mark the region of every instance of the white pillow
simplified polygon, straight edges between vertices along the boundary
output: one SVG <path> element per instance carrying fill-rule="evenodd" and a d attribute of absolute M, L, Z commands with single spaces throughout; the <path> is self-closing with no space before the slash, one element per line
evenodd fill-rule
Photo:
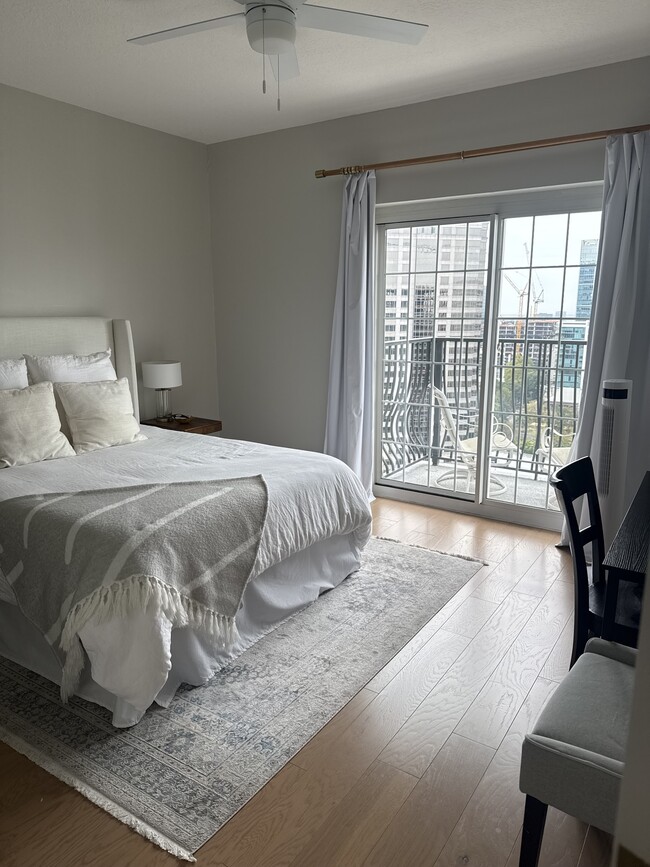
<path fill-rule="evenodd" d="M 74 456 L 75 452 L 60 429 L 60 422 L 55 403 L 52 384 L 47 382 L 20 389 L 0 390 L 0 467 L 12 467 L 62 457 Z"/>
<path fill-rule="evenodd" d="M 4 359 L 0 360 L 0 390 L 11 389 L 19 389 L 26 388 L 29 384 L 28 380 L 26 363 L 24 358 L 16 359 Z"/>
<path fill-rule="evenodd" d="M 29 376 L 32 383 L 45 382 L 90 382 L 112 380 L 116 380 L 117 376 L 111 361 L 111 348 L 103 351 L 88 355 L 67 354 L 46 356 L 39 356 L 25 355 Z"/>
<path fill-rule="evenodd" d="M 147 439 L 140 431 L 140 427 L 133 414 L 133 406 L 128 381 L 125 377 L 114 381 L 56 384 L 55 389 L 65 413 L 75 451 L 79 454 L 112 446 L 130 443 Z"/>

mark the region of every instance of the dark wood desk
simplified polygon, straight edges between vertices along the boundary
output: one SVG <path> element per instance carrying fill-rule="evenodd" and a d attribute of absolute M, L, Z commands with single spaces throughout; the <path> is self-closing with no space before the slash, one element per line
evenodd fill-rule
<path fill-rule="evenodd" d="M 619 583 L 622 579 L 642 584 L 645 580 L 650 542 L 650 471 L 647 471 L 639 488 L 602 563 L 607 571 L 607 586 L 602 629 L 602 638 L 610 639 L 615 618 Z"/>

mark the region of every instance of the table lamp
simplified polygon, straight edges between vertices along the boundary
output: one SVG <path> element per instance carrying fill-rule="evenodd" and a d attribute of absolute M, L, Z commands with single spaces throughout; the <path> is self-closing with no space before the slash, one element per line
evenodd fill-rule
<path fill-rule="evenodd" d="M 156 393 L 156 417 L 158 421 L 172 421 L 170 390 L 182 385 L 181 368 L 181 363 L 177 361 L 151 361 L 142 363 L 143 387 L 155 389 Z"/>

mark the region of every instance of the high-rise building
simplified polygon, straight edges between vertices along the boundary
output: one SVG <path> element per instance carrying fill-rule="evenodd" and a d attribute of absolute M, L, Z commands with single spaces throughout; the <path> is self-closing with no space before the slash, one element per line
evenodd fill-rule
<path fill-rule="evenodd" d="M 587 324 L 583 322 L 570 321 L 563 322 L 561 330 L 560 355 L 558 362 L 558 369 L 557 385 L 564 388 L 577 389 L 582 388 L 582 376 L 584 368 L 584 355 L 586 346 Z"/>
<path fill-rule="evenodd" d="M 384 334 L 386 341 L 443 337 L 461 338 L 461 320 L 464 319 L 463 338 L 482 337 L 484 325 L 483 314 L 485 299 L 490 224 L 486 222 L 472 222 L 467 224 L 443 224 L 388 231 L 386 239 L 386 273 Z"/>
<path fill-rule="evenodd" d="M 589 319 L 591 314 L 598 249 L 598 239 L 591 239 L 581 241 L 580 262 L 576 306 L 576 319 Z"/>

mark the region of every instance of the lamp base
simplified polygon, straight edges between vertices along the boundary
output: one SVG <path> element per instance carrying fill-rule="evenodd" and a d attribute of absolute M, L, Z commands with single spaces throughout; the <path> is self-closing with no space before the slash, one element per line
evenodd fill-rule
<path fill-rule="evenodd" d="M 171 389 L 156 389 L 156 420 L 160 422 L 168 422 L 172 420 L 171 403 Z"/>

